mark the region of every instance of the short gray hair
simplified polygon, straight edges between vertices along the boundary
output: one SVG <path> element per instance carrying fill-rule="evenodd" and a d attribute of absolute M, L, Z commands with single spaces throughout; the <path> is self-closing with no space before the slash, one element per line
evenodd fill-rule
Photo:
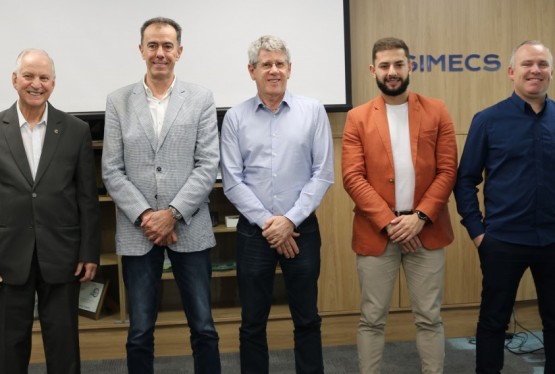
<path fill-rule="evenodd" d="M 509 64 L 509 66 L 513 69 L 514 69 L 515 57 L 516 52 L 523 46 L 526 45 L 541 46 L 545 48 L 548 53 L 548 60 L 550 65 L 553 69 L 553 57 L 551 51 L 541 42 L 537 40 L 525 40 L 517 45 L 517 46 L 513 48 L 510 59 Z"/>
<path fill-rule="evenodd" d="M 55 71 L 55 67 L 53 59 L 49 56 L 47 52 L 41 49 L 33 48 L 28 48 L 21 51 L 16 60 L 16 65 L 14 69 L 14 74 L 19 74 L 21 70 L 22 59 L 28 54 L 34 52 L 42 54 L 46 56 L 49 60 L 51 64 L 52 70 L 52 77 L 54 80 L 56 75 Z"/>
<path fill-rule="evenodd" d="M 275 36 L 270 35 L 266 35 L 259 38 L 252 42 L 248 50 L 249 64 L 255 66 L 258 61 L 258 57 L 261 50 L 264 50 L 272 52 L 279 52 L 283 53 L 286 57 L 286 62 L 290 64 L 290 53 L 288 48 L 285 42 L 281 39 Z"/>

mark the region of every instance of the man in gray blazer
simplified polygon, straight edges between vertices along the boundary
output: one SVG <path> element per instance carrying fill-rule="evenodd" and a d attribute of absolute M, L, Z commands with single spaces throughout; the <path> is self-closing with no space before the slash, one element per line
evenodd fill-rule
<path fill-rule="evenodd" d="M 174 74 L 174 67 L 182 52 L 180 26 L 173 20 L 159 17 L 147 21 L 142 25 L 140 50 L 148 68 L 144 80 L 116 91 L 107 97 L 102 166 L 104 184 L 118 208 L 116 235 L 117 253 L 122 256 L 123 276 L 128 295 L 130 325 L 127 342 L 127 365 L 130 373 L 153 373 L 154 331 L 158 308 L 159 291 L 165 251 L 172 264 L 172 270 L 180 292 L 183 306 L 191 332 L 191 341 L 196 373 L 220 373 L 218 338 L 211 315 L 210 300 L 211 259 L 209 249 L 215 245 L 208 206 L 208 196 L 215 182 L 219 160 L 217 120 L 215 106 L 211 92 L 199 86 L 177 80 Z"/>
<path fill-rule="evenodd" d="M 93 149 L 89 126 L 84 122 L 54 108 L 48 101 L 55 85 L 54 63 L 45 51 L 27 48 L 19 56 L 12 77 L 13 85 L 20 97 L 12 107 L 0 113 L 0 373 L 20 374 L 27 373 L 31 350 L 31 339 L 36 292 L 38 296 L 38 308 L 48 373 L 80 373 L 78 323 L 78 304 L 80 283 L 93 279 L 99 262 L 100 236 L 99 211 Z"/>

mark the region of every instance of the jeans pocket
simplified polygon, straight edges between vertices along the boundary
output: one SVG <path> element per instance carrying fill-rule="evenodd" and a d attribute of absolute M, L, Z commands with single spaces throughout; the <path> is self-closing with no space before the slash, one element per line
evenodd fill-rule
<path fill-rule="evenodd" d="M 478 251 L 484 250 L 482 249 L 485 247 L 485 243 L 487 239 L 488 236 L 484 234 L 484 235 L 481 242 L 480 241 L 480 245 L 477 247 Z"/>
<path fill-rule="evenodd" d="M 316 216 L 310 216 L 298 226 L 295 231 L 302 234 L 304 233 L 306 234 L 313 233 L 319 230 L 318 220 L 317 220 Z"/>
<path fill-rule="evenodd" d="M 255 236 L 256 234 L 261 232 L 261 230 L 258 226 L 249 224 L 249 222 L 245 219 L 241 217 L 237 225 L 237 232 L 238 234 L 249 238 Z"/>

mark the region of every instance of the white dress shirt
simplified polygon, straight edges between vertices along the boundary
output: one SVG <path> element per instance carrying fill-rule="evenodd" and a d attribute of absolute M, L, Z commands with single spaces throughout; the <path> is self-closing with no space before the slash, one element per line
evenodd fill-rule
<path fill-rule="evenodd" d="M 33 178 L 34 179 L 36 175 L 42 151 L 46 130 L 48 114 L 48 106 L 47 104 L 41 120 L 38 124 L 31 128 L 21 111 L 19 107 L 19 101 L 16 106 L 17 110 L 20 127 L 23 143 Z"/>
<path fill-rule="evenodd" d="M 175 76 L 172 83 L 162 98 L 163 99 L 159 99 L 155 97 L 150 89 L 143 80 L 144 85 L 147 97 L 148 104 L 151 115 L 153 120 L 154 128 L 156 135 L 158 136 L 163 126 L 164 121 L 169 102 L 170 96 L 174 86 L 176 79 Z"/>

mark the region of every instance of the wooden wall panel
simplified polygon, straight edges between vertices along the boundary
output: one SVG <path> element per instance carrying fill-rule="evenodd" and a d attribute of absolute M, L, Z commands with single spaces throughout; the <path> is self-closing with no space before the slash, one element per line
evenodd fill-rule
<path fill-rule="evenodd" d="M 346 113 L 331 113 L 329 115 L 334 141 L 334 154 L 335 182 L 326 195 L 317 213 L 320 225 L 322 239 L 321 260 L 321 276 L 319 282 L 319 310 L 324 314 L 359 312 L 359 286 L 356 265 L 356 256 L 351 247 L 353 211 L 354 204 L 349 196 L 345 191 L 343 187 L 341 172 L 341 155 L 342 137 Z M 392 298 L 391 309 L 400 309 L 400 300 L 398 296 Z M 399 296 L 399 280 L 394 287 L 394 294 Z"/>
<path fill-rule="evenodd" d="M 507 76 L 507 65 L 513 47 L 525 39 L 539 39 L 551 49 L 555 49 L 555 35 L 550 25 L 555 15 L 555 2 L 547 0 L 465 0 L 421 0 L 417 1 L 401 0 L 350 0 L 351 30 L 353 102 L 358 105 L 377 95 L 378 90 L 367 68 L 371 61 L 371 49 L 374 42 L 380 37 L 395 36 L 406 41 L 413 55 L 428 54 L 434 55 L 447 54 L 499 54 L 502 68 L 495 72 L 441 72 L 438 68 L 429 73 L 416 72 L 412 74 L 410 88 L 417 92 L 445 100 L 453 117 L 458 133 L 465 133 L 475 112 L 510 95 L 513 87 Z M 555 89 L 552 84 L 549 95 L 554 97 Z"/>
<path fill-rule="evenodd" d="M 442 71 L 437 65 L 429 72 L 416 71 L 411 76 L 410 90 L 445 100 L 455 124 L 459 154 L 462 150 L 471 119 L 476 112 L 509 96 L 512 92 L 512 84 L 507 75 L 508 62 L 514 46 L 526 39 L 538 39 L 553 50 L 555 46 L 555 35 L 549 26 L 555 15 L 555 2 L 546 0 L 468 0 L 463 2 L 456 0 L 421 0 L 417 1 L 401 0 L 350 0 L 353 105 L 359 105 L 380 94 L 368 69 L 371 59 L 371 49 L 374 42 L 380 37 L 395 36 L 406 41 L 413 55 L 441 55 L 460 54 L 464 56 L 471 54 L 497 54 L 502 67 L 494 72 L 482 71 L 474 72 L 466 70 L 459 72 Z M 452 197 L 450 203 L 451 216 L 456 238 L 446 251 L 446 272 L 444 305 L 465 305 L 478 303 L 480 299 L 481 277 L 476 249 L 462 226 Z M 534 285 L 528 273 L 522 281 L 518 296 L 519 300 L 535 298 Z M 399 306 L 409 307 L 405 282 L 402 276 L 400 280 Z M 555 88 L 552 84 L 549 93 L 550 97 L 555 97 Z"/>
<path fill-rule="evenodd" d="M 343 188 L 341 173 L 341 146 L 343 127 L 346 115 L 345 113 L 332 113 L 330 117 L 334 142 L 334 161 L 335 182 L 326 195 L 317 213 L 320 225 L 322 239 L 321 260 L 321 275 L 319 285 L 319 309 L 322 313 L 335 311 L 340 312 L 355 311 L 359 310 L 359 289 L 355 255 L 351 248 L 351 228 L 354 204 Z"/>
<path fill-rule="evenodd" d="M 428 54 L 498 54 L 503 67 L 495 72 L 445 72 L 435 69 L 431 72 L 415 72 L 411 77 L 410 90 L 445 100 L 455 123 L 459 153 L 462 149 L 471 119 L 476 112 L 510 95 L 513 89 L 506 72 L 508 60 L 513 46 L 526 39 L 539 39 L 554 51 L 555 47 L 555 34 L 551 25 L 555 15 L 555 0 L 350 0 L 352 92 L 354 105 L 359 105 L 378 95 L 378 89 L 368 69 L 371 59 L 371 48 L 376 39 L 386 36 L 395 36 L 406 40 L 413 55 Z M 337 336 L 349 335 L 348 339 L 339 344 L 353 344 L 357 317 L 353 318 L 349 313 L 357 313 L 359 306 L 359 289 L 354 254 L 351 249 L 352 202 L 343 189 L 341 178 L 341 140 L 346 113 L 330 113 L 330 118 L 334 139 L 336 180 L 317 213 L 321 224 L 322 236 L 322 263 L 321 267 L 319 309 L 325 317 L 323 332 L 324 340 L 338 345 Z M 480 299 L 481 278 L 477 253 L 464 228 L 460 225 L 453 198 L 449 204 L 456 239 L 447 249 L 444 306 L 476 305 Z M 124 326 L 116 339 L 113 330 L 94 327 L 81 331 L 83 359 L 123 357 L 126 325 L 115 322 L 115 326 Z M 474 308 L 447 309 L 444 314 L 448 336 L 471 335 L 474 322 L 448 320 L 451 314 L 471 315 L 472 321 L 476 319 Z M 230 324 L 222 323 L 217 327 L 222 337 L 222 351 L 236 350 L 237 343 L 238 313 L 233 310 Z M 411 313 L 397 313 L 390 316 L 387 333 L 405 339 L 412 318 Z M 392 310 L 409 307 L 404 278 L 400 277 L 391 306 Z M 521 300 L 536 298 L 532 279 L 528 273 L 522 281 L 517 298 Z M 285 317 L 270 321 L 269 334 L 272 340 L 281 331 L 290 331 L 290 323 Z M 33 362 L 43 361 L 42 345 L 36 329 L 33 352 Z M 344 318 L 344 322 L 334 331 L 327 331 L 330 318 Z M 541 327 L 535 309 L 528 314 L 534 316 L 519 322 Z M 163 344 L 156 350 L 160 355 L 179 354 L 184 352 L 166 352 Z M 175 324 L 167 328 L 168 336 L 175 336 Z M 103 354 L 97 351 L 99 342 L 109 349 Z M 184 334 L 178 334 L 182 350 Z M 553 84 L 548 95 L 555 96 Z M 283 346 L 290 347 L 290 337 Z M 94 335 L 90 338 L 85 336 L 89 331 Z M 120 278 L 120 293 L 124 284 Z M 159 328 L 157 334 L 165 329 Z"/>

